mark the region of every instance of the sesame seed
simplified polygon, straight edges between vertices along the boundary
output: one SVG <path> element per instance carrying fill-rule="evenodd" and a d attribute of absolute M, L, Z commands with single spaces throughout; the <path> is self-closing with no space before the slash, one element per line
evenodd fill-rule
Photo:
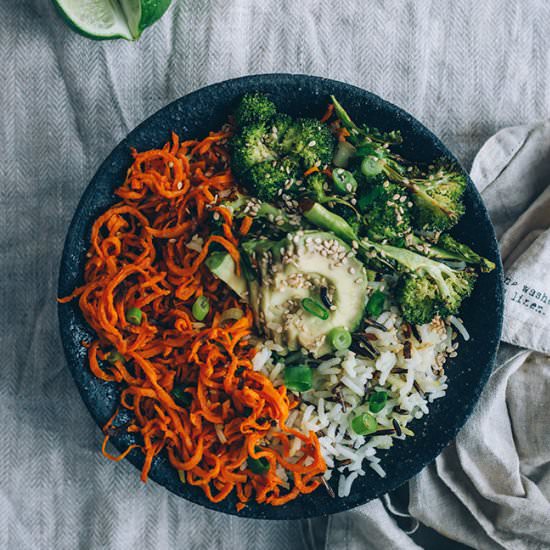
<path fill-rule="evenodd" d="M 384 181 L 383 186 L 384 188 L 388 188 L 390 184 L 389 185 L 389 181 L 385 180 L 387 181 Z"/>
<path fill-rule="evenodd" d="M 404 195 L 402 195 L 399 200 L 402 204 L 403 203 L 407 200 L 407 197 Z"/>
<path fill-rule="evenodd" d="M 173 243 L 172 244 L 177 242 L 178 241 L 174 238 L 170 238 L 168 241 L 169 243 Z"/>
<path fill-rule="evenodd" d="M 169 167 L 172 168 L 174 167 L 174 164 L 171 160 L 168 164 Z"/>
<path fill-rule="evenodd" d="M 400 199 L 400 195 L 398 194 L 394 194 L 392 198 L 395 201 Z"/>
<path fill-rule="evenodd" d="M 220 219 L 220 214 L 218 212 L 214 212 L 213 217 L 213 219 L 217 221 L 218 220 Z"/>
<path fill-rule="evenodd" d="M 308 143 L 308 147 L 314 147 L 316 145 L 316 141 L 314 140 L 313 140 Z"/>
<path fill-rule="evenodd" d="M 177 189 L 180 190 L 183 188 L 183 182 L 181 181 L 180 180 L 177 184 Z"/>

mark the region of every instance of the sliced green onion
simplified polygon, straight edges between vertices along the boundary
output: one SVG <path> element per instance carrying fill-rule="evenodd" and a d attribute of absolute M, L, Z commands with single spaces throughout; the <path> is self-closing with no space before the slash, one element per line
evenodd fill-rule
<path fill-rule="evenodd" d="M 371 296 L 367 304 L 366 309 L 367 314 L 371 317 L 377 318 L 384 310 L 385 298 L 385 294 L 379 290 L 376 290 Z"/>
<path fill-rule="evenodd" d="M 202 295 L 197 298 L 192 307 L 192 315 L 197 321 L 201 321 L 205 319 L 209 312 L 210 308 L 210 304 L 209 300 L 206 296 Z"/>
<path fill-rule="evenodd" d="M 138 326 L 140 325 L 142 321 L 142 317 L 143 313 L 140 309 L 136 307 L 131 307 L 126 313 L 126 318 L 128 322 L 134 325 Z"/>
<path fill-rule="evenodd" d="M 363 413 L 356 416 L 352 419 L 350 424 L 352 429 L 356 434 L 361 435 L 366 435 L 375 432 L 377 428 L 377 423 L 376 418 L 371 415 L 367 413 Z"/>
<path fill-rule="evenodd" d="M 188 407 L 192 402 L 193 398 L 190 393 L 185 391 L 186 386 L 182 385 L 178 385 L 173 388 L 171 394 L 176 404 L 182 407 Z"/>
<path fill-rule="evenodd" d="M 323 320 L 327 320 L 329 317 L 329 310 L 327 309 L 321 304 L 310 298 L 304 298 L 301 302 L 303 309 L 315 316 Z"/>
<path fill-rule="evenodd" d="M 371 178 L 376 176 L 382 172 L 383 168 L 382 164 L 378 158 L 369 155 L 362 160 L 361 165 L 361 171 L 367 178 Z"/>
<path fill-rule="evenodd" d="M 284 375 L 284 383 L 287 388 L 293 391 L 300 392 L 308 391 L 312 386 L 313 373 L 311 368 L 305 365 L 297 365 L 295 366 L 289 366 L 285 368 Z"/>
<path fill-rule="evenodd" d="M 387 400 L 388 396 L 387 392 L 383 391 L 372 393 L 368 400 L 369 404 L 369 410 L 373 413 L 377 413 L 381 411 L 385 407 Z"/>
<path fill-rule="evenodd" d="M 348 166 L 350 158 L 354 155 L 355 151 L 355 147 L 347 141 L 342 141 L 338 143 L 333 159 L 333 164 L 338 167 L 346 168 Z"/>
<path fill-rule="evenodd" d="M 118 360 L 122 363 L 126 362 L 125 361 L 124 357 L 116 350 L 111 352 L 107 355 L 107 361 L 112 364 L 115 364 Z"/>
<path fill-rule="evenodd" d="M 344 327 L 335 327 L 328 333 L 327 338 L 329 344 L 337 351 L 347 349 L 349 348 L 352 342 L 352 337 L 350 332 Z"/>
<path fill-rule="evenodd" d="M 347 194 L 354 193 L 357 189 L 357 182 L 355 178 L 352 173 L 348 171 L 343 168 L 335 168 L 332 173 L 332 177 L 335 189 L 339 192 L 343 194 Z"/>
<path fill-rule="evenodd" d="M 270 469 L 270 465 L 267 459 L 264 457 L 257 459 L 250 457 L 247 460 L 248 468 L 254 473 L 259 475 L 263 475 L 267 473 Z M 255 446 L 255 452 L 260 452 L 261 448 Z"/>

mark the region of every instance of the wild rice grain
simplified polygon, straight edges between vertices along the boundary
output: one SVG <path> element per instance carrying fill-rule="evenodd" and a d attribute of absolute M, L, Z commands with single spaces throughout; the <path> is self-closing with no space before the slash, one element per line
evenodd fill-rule
<path fill-rule="evenodd" d="M 402 435 L 402 432 L 401 427 L 399 423 L 396 419 L 392 419 L 392 424 L 398 437 Z"/>

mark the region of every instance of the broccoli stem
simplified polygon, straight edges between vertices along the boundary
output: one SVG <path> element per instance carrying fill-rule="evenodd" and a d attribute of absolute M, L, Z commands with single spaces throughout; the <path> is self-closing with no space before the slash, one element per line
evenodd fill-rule
<path fill-rule="evenodd" d="M 412 245 L 422 247 L 419 253 L 436 260 L 448 260 L 461 262 L 478 267 L 483 272 L 490 272 L 495 269 L 496 265 L 491 261 L 479 255 L 466 245 L 457 241 L 448 235 L 442 236 L 439 244 L 434 245 L 415 235 L 411 235 L 412 239 Z"/>
<path fill-rule="evenodd" d="M 340 120 L 343 126 L 347 129 L 353 134 L 359 133 L 359 128 L 352 120 L 341 104 L 336 100 L 335 96 L 332 95 L 331 97 L 335 110 L 337 116 Z"/>

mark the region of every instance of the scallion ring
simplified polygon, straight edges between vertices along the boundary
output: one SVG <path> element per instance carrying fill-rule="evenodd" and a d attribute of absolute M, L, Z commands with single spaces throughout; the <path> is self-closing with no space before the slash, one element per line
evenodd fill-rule
<path fill-rule="evenodd" d="M 126 313 L 126 318 L 128 322 L 132 324 L 137 326 L 141 325 L 143 313 L 142 310 L 136 307 L 131 307 Z"/>
<path fill-rule="evenodd" d="M 210 308 L 210 304 L 209 299 L 205 296 L 201 294 L 195 301 L 192 307 L 192 315 L 197 321 L 201 321 L 205 319 L 209 312 Z"/>
<path fill-rule="evenodd" d="M 387 392 L 383 391 L 378 391 L 371 394 L 368 401 L 369 403 L 369 410 L 373 413 L 377 413 L 381 411 L 385 407 L 388 397 Z"/>
<path fill-rule="evenodd" d="M 338 351 L 348 349 L 352 342 L 352 337 L 350 332 L 344 327 L 335 327 L 329 332 L 327 336 L 327 340 L 334 350 Z"/>
<path fill-rule="evenodd" d="M 377 422 L 375 417 L 367 413 L 363 413 L 356 416 L 351 420 L 350 425 L 352 430 L 358 435 L 367 435 L 376 431 L 377 427 Z"/>
<path fill-rule="evenodd" d="M 323 320 L 327 320 L 329 317 L 329 310 L 325 308 L 322 304 L 308 297 L 302 299 L 301 304 L 304 310 L 313 315 Z"/>
<path fill-rule="evenodd" d="M 367 304 L 366 309 L 367 314 L 371 317 L 376 318 L 384 311 L 385 299 L 385 294 L 379 290 L 376 290 L 371 296 Z"/>
<path fill-rule="evenodd" d="M 334 187 L 339 193 L 344 194 L 349 194 L 354 193 L 357 189 L 358 184 L 355 178 L 352 173 L 347 170 L 343 168 L 335 168 L 332 173 L 332 176 Z"/>
<path fill-rule="evenodd" d="M 362 174 L 368 178 L 374 177 L 378 175 L 382 172 L 383 168 L 382 164 L 379 158 L 369 155 L 364 158 L 361 163 L 361 170 Z"/>

